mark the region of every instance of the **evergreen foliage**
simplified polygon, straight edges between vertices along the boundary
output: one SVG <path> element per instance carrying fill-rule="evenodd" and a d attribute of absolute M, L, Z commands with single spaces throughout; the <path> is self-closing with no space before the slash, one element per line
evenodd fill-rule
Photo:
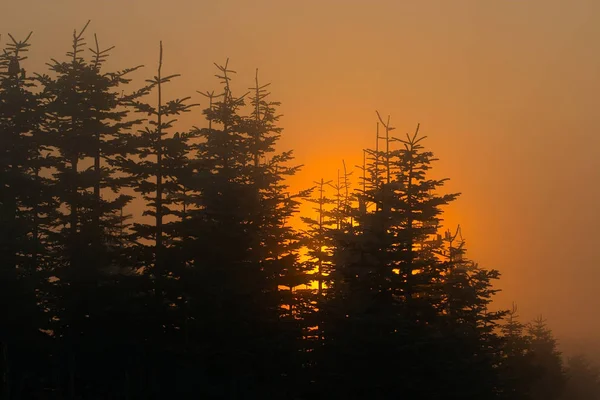
<path fill-rule="evenodd" d="M 46 372 L 48 337 L 39 330 L 48 329 L 48 320 L 43 311 L 45 299 L 38 293 L 48 275 L 49 264 L 48 241 L 50 236 L 49 225 L 56 216 L 54 201 L 46 189 L 49 181 L 39 173 L 47 164 L 46 138 L 41 130 L 45 112 L 44 96 L 38 92 L 35 78 L 24 69 L 29 49 L 31 33 L 23 40 L 18 40 L 9 34 L 10 41 L 0 55 L 0 313 L 4 321 L 0 325 L 0 351 L 3 359 L 1 397 L 27 396 L 28 388 L 34 387 Z"/>
<path fill-rule="evenodd" d="M 434 159 L 432 153 L 424 149 L 417 131 L 403 139 L 390 137 L 389 117 L 386 123 L 379 117 L 387 133 L 382 137 L 377 132 L 377 140 L 385 139 L 385 151 L 369 150 L 370 164 L 365 163 L 362 187 L 357 196 L 359 207 L 350 211 L 352 223 L 335 231 L 331 289 L 323 307 L 323 333 L 325 350 L 321 352 L 322 369 L 332 375 L 322 383 L 327 386 L 340 379 L 339 388 L 347 397 L 357 393 L 362 397 L 375 393 L 376 397 L 387 398 L 400 391 L 409 397 L 427 396 L 433 399 L 446 393 L 455 393 L 462 398 L 494 397 L 497 388 L 493 375 L 494 353 L 487 348 L 496 340 L 493 330 L 502 313 L 487 313 L 487 307 L 494 292 L 490 283 L 498 277 L 498 272 L 481 269 L 457 256 L 455 249 L 445 247 L 443 241 L 436 234 L 440 221 L 441 208 L 454 200 L 458 194 L 439 195 L 444 180 L 429 179 L 428 172 Z M 478 381 L 480 385 L 461 386 L 457 373 L 488 374 Z M 389 147 L 391 142 L 399 142 L 401 147 L 395 151 Z M 435 385 L 427 384 L 431 376 L 437 376 Z"/>
<path fill-rule="evenodd" d="M 531 338 L 531 342 L 530 346 L 533 357 L 532 363 L 537 370 L 537 378 L 533 383 L 531 391 L 533 399 L 559 399 L 563 391 L 565 382 L 565 373 L 563 369 L 561 353 L 557 349 L 557 343 L 551 331 L 548 327 L 545 320 L 541 316 L 532 321 L 527 328 L 528 333 Z"/>
<path fill-rule="evenodd" d="M 140 67 L 114 72 L 104 72 L 104 65 L 111 49 L 102 50 L 96 37 L 89 59 L 85 57 L 85 38 L 86 25 L 81 31 L 73 33 L 72 46 L 64 61 L 54 60 L 48 64 L 51 73 L 38 76 L 45 102 L 45 114 L 42 124 L 48 146 L 46 173 L 50 178 L 49 194 L 58 201 L 55 218 L 51 222 L 50 241 L 52 284 L 46 285 L 53 322 L 51 329 L 56 338 L 57 352 L 54 358 L 61 382 L 59 391 L 68 399 L 103 388 L 110 393 L 112 387 L 103 383 L 99 371 L 109 370 L 117 354 L 134 339 L 128 333 L 125 312 L 129 305 L 129 298 L 122 291 L 134 268 L 126 262 L 131 258 L 127 249 L 131 243 L 125 232 L 125 219 L 121 212 L 133 197 L 122 193 L 131 183 L 119 168 L 118 160 L 131 154 L 134 150 L 124 139 L 129 131 L 138 121 L 129 119 L 121 89 L 131 81 L 126 77 Z"/>
<path fill-rule="evenodd" d="M 564 392 L 561 398 L 565 400 L 570 399 L 576 400 L 593 399 L 600 398 L 600 366 L 594 364 L 584 355 L 581 354 L 568 358 L 566 365 L 567 369 L 567 378 Z"/>
<path fill-rule="evenodd" d="M 260 83 L 257 69 L 254 84 L 242 95 L 235 94 L 230 64 L 216 65 L 219 90 L 203 92 L 203 116 L 192 130 L 178 130 L 177 119 L 197 106 L 189 97 L 165 100 L 164 87 L 180 75 L 163 74 L 163 49 L 161 41 L 157 72 L 139 90 L 128 89 L 139 66 L 110 72 L 107 61 L 112 48 L 102 49 L 96 36 L 90 50 L 85 45 L 86 26 L 73 34 L 71 47 L 64 58 L 50 60 L 47 73 L 37 74 L 24 70 L 31 35 L 21 41 L 11 37 L 0 57 L 0 309 L 0 398 L 5 399 L 291 398 L 526 399 L 590 399 L 599 396 L 598 371 L 582 357 L 571 358 L 564 368 L 552 333 L 541 317 L 528 325 L 520 323 L 516 311 L 494 311 L 492 304 L 500 272 L 484 268 L 468 259 L 460 227 L 442 233 L 443 209 L 457 199 L 458 193 L 442 194 L 446 179 L 433 179 L 431 170 L 436 160 L 419 131 L 396 138 L 389 120 L 378 114 L 375 149 L 365 149 L 357 187 L 353 191 L 345 161 L 335 180 L 318 179 L 314 188 L 293 192 L 286 182 L 300 170 L 291 151 L 280 149 L 279 103 L 270 99 L 269 85 Z M 300 215 L 299 207 L 305 200 L 314 208 Z M 128 214 L 142 203 L 141 216 Z"/>

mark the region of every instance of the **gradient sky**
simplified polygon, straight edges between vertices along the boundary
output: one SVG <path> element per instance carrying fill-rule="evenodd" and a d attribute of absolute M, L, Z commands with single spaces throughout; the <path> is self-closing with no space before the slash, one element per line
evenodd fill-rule
<path fill-rule="evenodd" d="M 205 105 L 206 101 L 194 91 L 216 88 L 214 62 L 222 63 L 229 56 L 232 68 L 239 71 L 232 87 L 240 94 L 253 84 L 254 70 L 258 67 L 263 79 L 272 83 L 273 99 L 282 101 L 283 148 L 294 148 L 298 162 L 307 166 L 293 182 L 294 187 L 311 186 L 312 180 L 334 178 L 343 158 L 351 166 L 362 160 L 361 148 L 374 145 L 375 109 L 391 117 L 398 134 L 413 130 L 418 121 L 430 147 L 440 159 L 433 172 L 451 179 L 446 189 L 464 193 L 448 212 L 448 223 L 462 225 L 471 258 L 486 267 L 499 269 L 503 274 L 496 306 L 506 308 L 516 301 L 523 319 L 543 314 L 564 343 L 591 343 L 599 336 L 600 241 L 600 137 L 599 133 L 600 53 L 597 45 L 600 34 L 600 2 L 596 0 L 309 0 L 298 1 L 100 0 L 1 0 L 0 31 L 23 38 L 33 29 L 31 58 L 24 67 L 41 72 L 49 57 L 60 58 L 69 48 L 72 31 L 92 19 L 87 38 L 97 32 L 104 47 L 117 45 L 109 66 L 121 68 L 142 64 L 147 66 L 140 78 L 154 74 L 159 40 L 163 40 L 165 48 L 164 72 L 183 74 L 165 91 L 172 96 L 190 96 Z M 199 112 L 182 120 L 184 126 L 201 120 Z"/>

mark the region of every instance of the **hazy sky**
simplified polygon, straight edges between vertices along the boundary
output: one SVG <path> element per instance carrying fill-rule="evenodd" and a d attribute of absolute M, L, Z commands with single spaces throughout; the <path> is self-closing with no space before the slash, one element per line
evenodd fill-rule
<path fill-rule="evenodd" d="M 97 32 L 104 47 L 116 45 L 110 66 L 120 68 L 143 64 L 147 66 L 140 78 L 154 73 L 159 39 L 165 46 L 165 72 L 183 74 L 166 91 L 173 96 L 193 96 L 195 101 L 207 102 L 194 91 L 216 88 L 214 62 L 222 63 L 227 58 L 238 73 L 233 86 L 240 94 L 253 84 L 254 69 L 258 67 L 264 80 L 272 83 L 273 99 L 282 101 L 283 147 L 295 149 L 297 160 L 307 166 L 293 184 L 299 188 L 319 178 L 334 179 L 343 159 L 351 166 L 362 160 L 361 148 L 373 145 L 376 108 L 384 115 L 390 114 L 399 135 L 412 130 L 419 121 L 428 145 L 440 159 L 434 172 L 451 178 L 447 189 L 464 193 L 449 211 L 448 219 L 452 224 L 461 223 L 471 259 L 502 272 L 497 306 L 508 307 L 515 300 L 523 318 L 544 314 L 560 339 L 590 341 L 600 336 L 599 299 L 596 295 L 600 286 L 600 212 L 600 115 L 598 111 L 600 88 L 600 0 L 321 0 L 286 1 L 112 0 L 94 1 L 68 0 L 3 0 L 0 9 L 0 31 L 23 38 L 31 29 L 34 33 L 31 57 L 24 67 L 40 72 L 50 57 L 59 58 L 69 49 L 72 31 L 91 19 L 88 37 Z M 189 125 L 202 119 L 199 112 L 182 122 Z"/>

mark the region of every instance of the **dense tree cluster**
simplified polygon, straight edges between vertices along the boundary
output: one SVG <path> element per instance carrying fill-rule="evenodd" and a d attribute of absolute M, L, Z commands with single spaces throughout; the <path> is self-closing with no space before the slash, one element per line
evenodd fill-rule
<path fill-rule="evenodd" d="M 395 138 L 389 118 L 379 118 L 374 149 L 366 149 L 356 189 L 351 186 L 346 164 L 335 182 L 319 179 L 314 188 L 292 193 L 285 180 L 299 171 L 291 151 L 279 151 L 278 103 L 270 100 L 269 88 L 257 78 L 247 93 L 236 95 L 228 62 L 217 66 L 218 90 L 202 93 L 203 110 L 194 129 L 177 132 L 177 116 L 201 108 L 189 98 L 165 99 L 162 88 L 179 75 L 164 75 L 162 43 L 156 73 L 138 90 L 130 90 L 131 76 L 140 66 L 109 72 L 104 64 L 111 50 L 85 43 L 86 28 L 73 34 L 71 47 L 63 58 L 50 60 L 47 73 L 32 73 L 24 69 L 30 38 L 9 40 L 0 56 L 0 314 L 0 399 L 183 399 L 308 398 L 507 399 L 598 399 L 600 373 L 584 358 L 571 358 L 565 367 L 551 332 L 542 318 L 522 325 L 515 312 L 490 310 L 499 271 L 484 269 L 467 258 L 461 230 L 441 232 L 443 207 L 455 200 L 459 194 L 441 194 L 445 180 L 432 179 L 429 172 L 435 159 L 419 131 Z M 301 216 L 302 227 L 293 222 L 303 200 L 314 204 L 314 212 Z M 134 202 L 144 209 L 141 216 L 127 215 Z"/>

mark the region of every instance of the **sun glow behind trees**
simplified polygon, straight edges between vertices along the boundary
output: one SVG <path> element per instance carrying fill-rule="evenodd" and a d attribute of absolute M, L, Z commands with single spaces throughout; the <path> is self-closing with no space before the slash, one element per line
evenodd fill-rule
<path fill-rule="evenodd" d="M 479 267 L 466 258 L 459 230 L 439 236 L 443 211 L 459 194 L 443 194 L 446 180 L 429 176 L 434 154 L 428 150 L 418 127 L 410 134 L 393 136 L 390 118 L 377 117 L 374 149 L 364 150 L 356 168 L 343 161 L 334 180 L 318 179 L 315 190 L 290 188 L 288 179 L 299 171 L 291 152 L 276 146 L 283 132 L 279 124 L 278 106 L 255 71 L 254 86 L 238 95 L 232 84 L 235 73 L 228 61 L 215 65 L 218 90 L 205 92 L 208 102 L 193 129 L 178 129 L 177 117 L 193 109 L 186 96 L 167 100 L 163 91 L 177 75 L 163 73 L 163 48 L 160 44 L 156 73 L 142 88 L 125 94 L 120 88 L 130 83 L 124 76 L 138 68 L 108 73 L 99 45 L 87 57 L 82 51 L 84 30 L 74 32 L 72 46 L 64 61 L 52 60 L 49 73 L 32 78 L 15 68 L 27 43 L 14 40 L 1 57 L 0 132 L 8 145 L 0 148 L 0 167 L 2 234 L 2 309 L 11 323 L 0 330 L 3 347 L 2 394 L 25 393 L 30 396 L 52 393 L 58 398 L 133 396 L 141 397 L 223 397 L 312 398 L 327 391 L 344 398 L 372 396 L 378 398 L 455 395 L 464 399 L 500 398 L 512 388 L 497 371 L 513 359 L 497 330 L 504 312 L 489 309 L 498 272 Z M 140 198 L 146 220 L 128 220 L 122 211 L 133 198 L 129 192 Z M 302 213 L 302 229 L 292 221 L 303 201 L 313 204 L 313 213 Z M 536 335 L 553 344 L 541 324 Z M 536 353 L 528 347 L 516 355 Z M 472 378 L 473 384 L 463 385 L 464 377 Z"/>

